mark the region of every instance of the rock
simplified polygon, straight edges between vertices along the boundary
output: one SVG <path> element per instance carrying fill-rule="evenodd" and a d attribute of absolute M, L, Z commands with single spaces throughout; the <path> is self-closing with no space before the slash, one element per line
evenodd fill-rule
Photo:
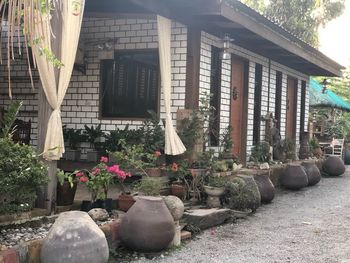
<path fill-rule="evenodd" d="M 259 165 L 259 169 L 263 170 L 268 169 L 270 168 L 268 163 L 264 162 L 266 163 L 263 163 Z"/>
<path fill-rule="evenodd" d="M 164 196 L 163 199 L 166 205 L 174 219 L 174 221 L 176 221 L 180 220 L 183 215 L 184 211 L 184 205 L 180 198 L 170 195 L 168 196 Z"/>
<path fill-rule="evenodd" d="M 68 263 L 86 262 L 105 263 L 108 261 L 109 254 L 109 250 L 106 238 L 104 234 L 87 213 L 79 211 L 72 211 L 61 213 L 56 220 L 43 243 L 40 257 L 42 263 L 59 263 L 63 262 Z"/>
<path fill-rule="evenodd" d="M 108 220 L 109 216 L 108 212 L 104 209 L 100 208 L 93 208 L 95 209 L 91 209 L 88 213 L 91 218 L 95 221 L 104 221 Z"/>
<path fill-rule="evenodd" d="M 184 218 L 186 221 L 187 225 L 193 225 L 201 229 L 205 229 L 222 224 L 231 217 L 231 210 L 229 209 L 221 209 L 213 208 L 211 209 L 199 209 L 187 210 L 184 214 Z"/>

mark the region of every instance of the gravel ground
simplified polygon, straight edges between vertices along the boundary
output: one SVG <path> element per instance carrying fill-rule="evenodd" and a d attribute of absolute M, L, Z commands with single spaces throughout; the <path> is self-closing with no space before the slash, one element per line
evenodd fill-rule
<path fill-rule="evenodd" d="M 336 178 L 323 178 L 319 185 L 294 192 L 279 189 L 273 203 L 263 206 L 254 214 L 243 220 L 208 230 L 179 249 L 162 258 L 152 260 L 152 262 L 228 262 L 269 263 L 280 262 L 311 263 L 341 263 L 350 262 L 350 168 L 344 176 Z M 150 262 L 145 259 L 137 262 Z"/>

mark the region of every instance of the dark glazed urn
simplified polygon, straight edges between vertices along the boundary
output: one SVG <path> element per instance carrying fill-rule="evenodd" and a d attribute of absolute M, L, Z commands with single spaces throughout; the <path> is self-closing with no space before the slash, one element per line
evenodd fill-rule
<path fill-rule="evenodd" d="M 263 203 L 267 203 L 271 202 L 274 198 L 275 194 L 275 188 L 271 180 L 270 179 L 268 174 L 264 174 L 266 175 L 255 175 L 254 178 L 259 190 L 261 198 L 261 202 Z"/>
<path fill-rule="evenodd" d="M 339 176 L 345 173 L 345 166 L 343 162 L 339 157 L 335 156 L 330 156 L 324 161 L 322 169 L 324 170 L 324 172 L 330 176 Z"/>
<path fill-rule="evenodd" d="M 308 179 L 308 186 L 312 186 L 317 184 L 321 180 L 321 176 L 320 172 L 318 168 L 314 162 L 302 162 L 302 165 L 307 175 Z"/>
<path fill-rule="evenodd" d="M 281 175 L 280 180 L 281 185 L 288 189 L 293 190 L 298 190 L 308 185 L 308 178 L 306 173 L 304 169 L 301 165 L 297 164 L 289 164 Z"/>
<path fill-rule="evenodd" d="M 345 148 L 344 151 L 344 162 L 346 165 L 350 165 L 350 148 Z"/>
<path fill-rule="evenodd" d="M 130 249 L 141 252 L 158 252 L 168 247 L 174 236 L 174 220 L 162 198 L 158 197 L 139 197 L 136 202 L 123 217 L 119 230 L 120 239 L 124 245 Z"/>

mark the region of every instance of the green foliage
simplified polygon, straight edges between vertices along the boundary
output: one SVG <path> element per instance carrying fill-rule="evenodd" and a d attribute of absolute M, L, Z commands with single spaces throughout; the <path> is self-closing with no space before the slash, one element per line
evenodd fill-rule
<path fill-rule="evenodd" d="M 101 140 L 101 139 L 104 135 L 103 131 L 101 129 L 101 124 L 98 124 L 96 128 L 92 125 L 93 126 L 89 127 L 86 125 L 84 125 L 85 129 L 84 134 L 86 136 L 87 140 L 95 150 L 100 150 L 102 145 Z"/>
<path fill-rule="evenodd" d="M 242 2 L 262 13 L 293 34 L 306 42 L 314 46 L 318 46 L 318 35 L 317 31 L 320 26 L 325 24 L 342 14 L 345 6 L 345 0 L 325 0 L 321 1 L 317 0 L 272 0 L 268 1 L 262 0 L 242 0 Z"/>
<path fill-rule="evenodd" d="M 68 144 L 69 148 L 72 150 L 77 150 L 80 143 L 86 141 L 86 136 L 83 134 L 81 129 L 78 129 L 76 130 L 72 128 L 68 128 L 65 126 L 63 126 L 63 133 L 64 139 Z"/>
<path fill-rule="evenodd" d="M 221 143 L 220 143 L 223 148 L 223 152 L 225 152 L 227 153 L 232 151 L 232 148 L 234 143 L 232 139 L 232 135 L 233 129 L 231 125 L 229 125 L 225 130 L 223 134 L 222 135 Z"/>
<path fill-rule="evenodd" d="M 71 173 L 65 172 L 59 169 L 57 169 L 57 173 L 56 174 L 58 182 L 63 186 L 64 182 L 67 181 L 70 185 L 71 188 L 73 188 L 74 183 L 77 181 L 75 176 L 76 172 Z"/>
<path fill-rule="evenodd" d="M 202 138 L 203 138 L 203 122 L 200 117 L 199 113 L 197 111 L 193 111 L 190 117 L 191 118 L 185 118 L 181 120 L 181 128 L 178 133 L 178 134 L 181 139 L 187 150 L 187 151 L 191 152 L 194 150 L 194 146 L 199 143 L 200 143 Z"/>
<path fill-rule="evenodd" d="M 258 163 L 270 162 L 270 144 L 264 141 L 262 142 L 260 142 L 256 145 L 252 147 L 251 152 L 250 161 Z"/>
<path fill-rule="evenodd" d="M 207 185 L 209 186 L 221 188 L 226 186 L 228 182 L 228 178 L 223 176 L 217 176 L 209 175 L 207 178 Z"/>
<path fill-rule="evenodd" d="M 22 101 L 15 101 L 11 104 L 10 104 L 6 112 L 3 117 L 0 121 L 0 138 L 3 138 L 11 136 L 12 130 L 13 125 L 15 121 L 19 111 L 23 103 Z"/>
<path fill-rule="evenodd" d="M 110 134 L 106 135 L 105 134 L 105 138 L 104 147 L 107 152 L 111 152 L 120 151 L 121 149 L 120 144 L 120 140 L 124 140 L 126 144 L 132 144 L 130 145 L 138 144 L 142 144 L 144 140 L 143 137 L 143 132 L 141 129 L 135 130 L 129 130 L 129 126 L 127 124 L 124 129 L 117 129 L 113 131 L 110 131 Z"/>
<path fill-rule="evenodd" d="M 309 142 L 309 146 L 311 151 L 313 151 L 318 148 L 319 148 L 319 142 L 317 138 L 315 137 L 314 137 L 310 139 Z"/>
<path fill-rule="evenodd" d="M 159 178 L 145 177 L 141 179 L 143 180 L 138 181 L 135 185 L 133 189 L 144 195 L 149 196 L 159 196 L 163 187 L 164 187 L 164 184 Z"/>
<path fill-rule="evenodd" d="M 165 139 L 165 135 L 164 131 L 159 123 L 159 120 L 155 112 L 149 110 L 150 118 L 144 121 L 142 126 L 140 130 L 143 134 L 144 144 L 144 150 L 149 153 L 153 153 L 156 151 L 164 152 Z"/>
<path fill-rule="evenodd" d="M 286 159 L 293 160 L 297 159 L 296 158 L 296 144 L 294 139 L 287 138 L 283 140 L 282 143 L 285 154 Z"/>
<path fill-rule="evenodd" d="M 8 200 L 5 208 L 0 208 L 5 210 L 9 209 L 13 212 L 31 208 L 36 197 L 36 188 L 48 182 L 47 169 L 39 159 L 31 146 L 17 144 L 8 138 L 0 138 L 0 188 L 1 190 L 0 195 L 2 200 L 4 195 L 6 200 Z"/>

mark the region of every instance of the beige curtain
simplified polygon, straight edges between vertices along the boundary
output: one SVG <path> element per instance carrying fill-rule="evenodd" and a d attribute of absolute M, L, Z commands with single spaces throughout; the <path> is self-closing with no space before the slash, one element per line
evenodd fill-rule
<path fill-rule="evenodd" d="M 165 137 L 165 153 L 171 155 L 178 155 L 184 153 L 186 149 L 181 140 L 177 134 L 174 128 L 172 123 L 171 110 L 171 49 L 171 20 L 161 16 L 157 16 L 158 35 L 159 51 L 160 64 L 161 80 L 161 84 L 164 97 L 165 110 L 166 114 Z"/>
<path fill-rule="evenodd" d="M 53 111 L 49 119 L 43 155 L 46 160 L 57 160 L 61 158 L 65 150 L 64 145 L 60 108 L 68 87 L 70 80 L 74 64 L 76 52 L 79 40 L 81 26 L 85 1 L 83 0 L 65 0 L 60 2 L 59 10 L 57 12 L 60 17 L 59 24 L 54 27 L 50 33 L 50 17 L 39 12 L 36 17 L 36 25 L 35 30 L 38 37 L 38 44 L 33 46 L 33 51 L 45 95 Z M 49 55 L 52 50 L 51 45 L 53 40 L 58 48 L 57 57 L 63 65 L 58 69 L 58 73 L 52 60 Z M 60 32 L 54 32 L 56 30 Z"/>

